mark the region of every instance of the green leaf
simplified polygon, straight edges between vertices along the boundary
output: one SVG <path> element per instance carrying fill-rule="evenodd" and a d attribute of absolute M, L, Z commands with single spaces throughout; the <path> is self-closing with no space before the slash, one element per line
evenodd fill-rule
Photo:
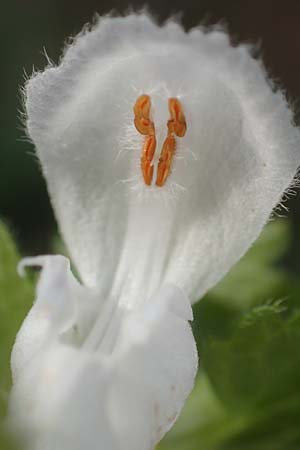
<path fill-rule="evenodd" d="M 269 299 L 276 299 L 285 296 L 290 289 L 290 280 L 287 273 L 281 269 L 279 262 L 287 250 L 287 246 L 289 239 L 289 222 L 283 219 L 271 222 L 265 228 L 260 237 L 253 246 L 241 260 L 235 265 L 224 279 L 214 288 L 209 293 L 207 297 L 241 311 L 246 311 L 252 306 L 260 304 Z"/>
<path fill-rule="evenodd" d="M 0 225 L 0 418 L 5 415 L 8 395 L 11 386 L 10 363 L 10 356 L 12 347 L 18 330 L 32 303 L 34 296 L 34 290 L 32 281 L 28 279 L 20 279 L 17 273 L 16 268 L 20 258 L 13 241 L 6 228 L 1 222 Z"/>
<path fill-rule="evenodd" d="M 300 355 L 298 350 L 300 345 L 300 332 L 297 332 L 297 317 L 285 318 L 283 306 L 280 302 L 255 308 L 248 314 L 238 321 L 231 336 L 227 339 L 209 339 L 201 344 L 201 352 L 203 359 L 203 365 L 219 397 L 228 405 L 236 410 L 257 407 L 261 407 L 269 402 L 294 393 L 296 389 L 300 394 L 300 378 L 295 377 L 295 373 L 300 373 Z"/>
<path fill-rule="evenodd" d="M 233 321 L 225 334 L 219 336 L 206 334 L 205 341 L 200 344 L 200 352 L 202 364 L 202 371 L 200 378 L 183 414 L 174 430 L 167 437 L 159 449 L 166 450 L 295 450 L 300 448 L 300 352 L 300 311 L 288 307 L 288 303 L 278 301 L 253 308 L 249 313 L 241 315 Z"/>
<path fill-rule="evenodd" d="M 0 428 L 0 449 L 3 450 L 16 450 L 16 442 L 13 442 L 14 440 L 1 426 Z M 20 447 L 19 448 L 20 450 Z"/>

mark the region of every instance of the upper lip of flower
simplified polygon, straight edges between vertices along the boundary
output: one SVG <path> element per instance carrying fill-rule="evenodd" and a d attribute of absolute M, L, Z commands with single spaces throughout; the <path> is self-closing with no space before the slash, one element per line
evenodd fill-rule
<path fill-rule="evenodd" d="M 58 256 L 26 260 L 24 264 L 40 264 L 43 268 L 37 291 L 37 300 L 18 336 L 13 356 L 13 364 L 16 382 L 12 397 L 12 407 L 25 404 L 27 390 L 32 394 L 35 417 L 45 417 L 44 429 L 64 432 L 57 423 L 56 413 L 71 417 L 78 442 L 68 441 L 70 446 L 82 446 L 80 422 L 76 402 L 84 402 L 82 391 L 91 396 L 89 381 L 104 396 L 106 409 L 92 405 L 90 418 L 92 434 L 98 439 L 107 438 L 109 450 L 119 448 L 122 441 L 132 450 L 150 450 L 172 424 L 192 386 L 197 364 L 195 346 L 188 323 L 192 316 L 185 294 L 193 303 L 215 284 L 242 255 L 256 238 L 285 190 L 292 181 L 299 162 L 299 132 L 291 124 L 291 114 L 280 95 L 270 91 L 259 63 L 250 58 L 247 47 L 231 48 L 227 36 L 218 30 L 205 34 L 200 28 L 187 33 L 171 20 L 160 29 L 144 14 L 123 18 L 103 18 L 90 33 L 81 34 L 66 52 L 60 65 L 35 75 L 26 85 L 27 132 L 36 146 L 60 227 L 82 281 L 82 285 L 71 275 L 68 260 Z M 155 115 L 155 143 L 163 152 L 156 186 L 150 184 L 153 147 L 144 148 L 140 123 L 135 129 L 134 122 L 140 111 L 133 110 L 136 100 L 146 94 L 150 96 Z M 126 416 L 130 394 L 133 398 L 132 413 Z M 146 133 L 153 146 L 154 125 Z M 153 120 L 144 110 L 142 119 Z M 182 140 L 185 122 L 189 130 Z"/>

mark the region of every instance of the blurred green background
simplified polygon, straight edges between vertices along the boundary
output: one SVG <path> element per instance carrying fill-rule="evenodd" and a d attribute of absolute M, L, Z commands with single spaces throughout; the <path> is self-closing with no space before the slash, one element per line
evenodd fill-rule
<path fill-rule="evenodd" d="M 195 308 L 194 330 L 200 354 L 201 368 L 195 390 L 176 426 L 160 446 L 160 450 L 300 450 L 300 232 L 300 195 L 288 201 L 289 212 L 283 211 L 284 219 L 272 221 L 254 247 L 217 287 L 212 290 Z M 54 238 L 57 232 L 55 222 L 39 167 L 34 155 L 32 146 L 26 139 L 21 117 L 22 105 L 20 90 L 26 76 L 31 74 L 33 69 L 42 69 L 46 63 L 43 49 L 57 63 L 65 38 L 80 31 L 84 23 L 90 21 L 96 11 L 102 15 L 113 10 L 125 14 L 131 4 L 135 9 L 143 6 L 144 2 L 86 0 L 82 2 L 66 0 L 12 0 L 3 2 L 1 11 L 2 49 L 1 83 L 0 196 L 0 344 L 0 416 L 4 416 L 10 384 L 9 357 L 14 337 L 34 297 L 34 279 L 20 280 L 15 270 L 20 254 L 36 254 L 54 251 Z M 294 0 L 176 0 L 172 1 L 148 1 L 148 8 L 161 22 L 171 14 L 180 13 L 184 25 L 187 29 L 202 22 L 208 26 L 221 22 L 228 28 L 234 45 L 242 41 L 256 43 L 255 56 L 261 56 L 270 74 L 285 91 L 295 110 L 295 121 L 299 123 L 300 77 L 300 0 Z M 8 445 L 0 434 L 0 450 L 8 450 Z"/>

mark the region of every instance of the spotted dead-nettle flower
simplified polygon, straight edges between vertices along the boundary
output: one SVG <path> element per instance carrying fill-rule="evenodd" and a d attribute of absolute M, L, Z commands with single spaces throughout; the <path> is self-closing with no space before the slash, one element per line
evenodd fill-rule
<path fill-rule="evenodd" d="M 299 133 L 292 125 L 292 117 L 281 93 L 272 91 L 259 62 L 252 59 L 246 46 L 232 48 L 226 35 L 218 30 L 207 33 L 198 28 L 186 33 L 172 20 L 160 28 L 145 15 L 133 15 L 123 18 L 103 18 L 89 31 L 81 33 L 66 50 L 60 64 L 35 75 L 26 85 L 27 132 L 35 144 L 61 231 L 79 275 L 80 283 L 71 273 L 68 260 L 61 256 L 43 256 L 24 259 L 21 266 L 40 266 L 42 271 L 37 290 L 37 298 L 17 337 L 12 357 L 14 383 L 9 414 L 31 450 L 151 450 L 173 424 L 192 388 L 197 366 L 197 354 L 189 323 L 192 318 L 190 303 L 196 301 L 226 273 L 254 241 L 293 179 L 300 160 Z"/>

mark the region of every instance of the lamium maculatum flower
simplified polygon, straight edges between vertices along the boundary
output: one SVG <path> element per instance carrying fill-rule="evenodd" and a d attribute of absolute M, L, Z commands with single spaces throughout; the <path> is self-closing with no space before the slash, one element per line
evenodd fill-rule
<path fill-rule="evenodd" d="M 42 73 L 36 73 L 26 84 L 27 131 L 36 147 L 61 232 L 79 276 L 72 275 L 68 260 L 61 256 L 43 256 L 24 259 L 21 266 L 41 266 L 36 300 L 17 337 L 12 356 L 14 385 L 10 403 L 10 417 L 31 450 L 151 450 L 174 423 L 192 387 L 197 367 L 197 354 L 189 323 L 192 318 L 191 305 L 216 283 L 245 252 L 258 236 L 271 213 L 293 181 L 300 160 L 299 131 L 292 125 L 292 116 L 281 92 L 272 89 L 260 62 L 251 57 L 247 46 L 232 47 L 226 34 L 217 30 L 208 33 L 199 28 L 186 32 L 172 20 L 160 28 L 145 14 L 132 14 L 124 18 L 102 17 L 93 28 L 80 34 L 66 50 L 58 67 L 50 66 Z"/>

